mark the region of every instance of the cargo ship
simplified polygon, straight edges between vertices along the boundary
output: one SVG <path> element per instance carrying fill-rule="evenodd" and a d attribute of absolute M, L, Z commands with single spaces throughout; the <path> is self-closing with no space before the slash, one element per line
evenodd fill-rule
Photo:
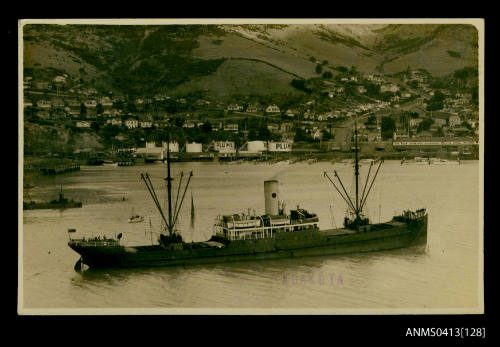
<path fill-rule="evenodd" d="M 333 179 L 327 172 L 323 173 L 347 204 L 349 212 L 345 218 L 342 228 L 319 230 L 319 216 L 298 206 L 286 213 L 284 203 L 279 201 L 279 182 L 275 180 L 264 181 L 265 214 L 261 215 L 251 212 L 218 216 L 213 226 L 213 233 L 210 239 L 200 242 L 185 242 L 176 227 L 177 218 L 192 175 L 191 171 L 183 192 L 181 195 L 182 172 L 177 191 L 177 200 L 172 211 L 172 178 L 170 174 L 170 156 L 167 150 L 167 186 L 168 210 L 165 214 L 159 203 L 156 193 L 147 173 L 141 175 L 165 225 L 155 245 L 127 247 L 120 243 L 121 235 L 113 239 L 70 239 L 69 246 L 81 256 L 75 265 L 75 269 L 98 268 L 160 267 L 167 266 L 216 263 L 324 255 L 332 255 L 363 252 L 372 252 L 427 244 L 427 224 L 428 216 L 424 208 L 413 211 L 408 210 L 384 223 L 372 224 L 362 211 L 383 161 L 371 161 L 362 194 L 359 194 L 359 163 L 357 149 L 357 125 L 355 131 L 355 151 L 354 170 L 356 181 L 356 195 L 351 198 L 335 170 Z M 370 176 L 371 168 L 379 164 L 374 176 Z"/>
<path fill-rule="evenodd" d="M 61 209 L 74 208 L 78 208 L 82 207 L 82 202 L 75 201 L 71 199 L 71 200 L 65 198 L 62 192 L 62 186 L 61 190 L 57 199 L 55 199 L 49 202 L 37 202 L 31 201 L 27 202 L 23 202 L 23 210 L 44 209 Z"/>

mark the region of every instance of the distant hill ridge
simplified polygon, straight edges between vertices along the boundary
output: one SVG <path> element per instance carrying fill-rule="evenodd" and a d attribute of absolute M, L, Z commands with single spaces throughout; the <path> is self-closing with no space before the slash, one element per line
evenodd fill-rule
<path fill-rule="evenodd" d="M 335 66 L 355 66 L 359 72 L 377 72 L 391 74 L 404 70 L 409 66 L 414 69 L 425 69 L 435 76 L 442 76 L 464 67 L 477 65 L 477 31 L 472 25 L 403 25 L 305 24 L 301 25 L 189 25 L 139 26 L 59 25 L 25 25 L 24 30 L 24 62 L 26 68 L 41 69 L 55 69 L 118 92 L 141 95 L 160 92 L 190 92 L 202 88 L 224 94 L 232 91 L 220 84 L 229 82 L 238 87 L 238 93 L 273 92 L 291 92 L 290 83 L 293 78 L 311 78 L 319 75 L 315 72 L 316 62 L 326 61 L 325 69 Z M 231 75 L 221 77 L 221 71 Z"/>

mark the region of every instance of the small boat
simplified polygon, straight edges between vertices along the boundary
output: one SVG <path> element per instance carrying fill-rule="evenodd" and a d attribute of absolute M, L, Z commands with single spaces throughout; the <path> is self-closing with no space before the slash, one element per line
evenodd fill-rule
<path fill-rule="evenodd" d="M 130 223 L 137 223 L 142 222 L 144 221 L 144 217 L 139 215 L 134 215 L 132 216 L 128 219 L 129 224 Z"/>
<path fill-rule="evenodd" d="M 105 166 L 112 167 L 116 167 L 118 166 L 118 162 L 108 161 L 110 160 L 105 160 L 102 165 Z"/>
<path fill-rule="evenodd" d="M 438 158 L 432 158 L 430 159 L 429 160 L 430 164 L 435 165 L 460 165 L 460 159 L 454 160 L 450 160 Z"/>
<path fill-rule="evenodd" d="M 144 221 L 144 217 L 136 214 L 134 214 L 133 208 L 132 210 L 132 215 L 128 220 L 129 223 L 139 223 Z"/>

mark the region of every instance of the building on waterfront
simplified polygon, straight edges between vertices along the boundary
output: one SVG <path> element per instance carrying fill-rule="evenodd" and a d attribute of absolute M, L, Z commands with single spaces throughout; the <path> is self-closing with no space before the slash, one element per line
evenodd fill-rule
<path fill-rule="evenodd" d="M 191 142 L 193 143 L 187 143 L 186 146 L 186 153 L 201 153 L 203 152 L 201 143 Z"/>
<path fill-rule="evenodd" d="M 472 152 L 478 150 L 478 142 L 471 138 L 453 138 L 455 137 L 448 138 L 440 137 L 442 138 L 434 137 L 421 137 L 417 138 L 410 138 L 393 141 L 393 147 L 399 151 L 413 151 L 421 153 L 430 153 L 442 151 L 453 152 Z"/>
<path fill-rule="evenodd" d="M 234 156 L 236 153 L 235 142 L 233 141 L 214 141 L 213 146 L 214 150 L 218 152 L 220 157 L 221 156 L 227 157 L 231 156 Z"/>
<path fill-rule="evenodd" d="M 290 152 L 292 151 L 292 147 L 293 141 L 285 141 L 283 142 L 269 142 L 268 144 L 268 148 L 269 152 L 274 153 L 280 152 L 281 153 L 286 152 Z"/>

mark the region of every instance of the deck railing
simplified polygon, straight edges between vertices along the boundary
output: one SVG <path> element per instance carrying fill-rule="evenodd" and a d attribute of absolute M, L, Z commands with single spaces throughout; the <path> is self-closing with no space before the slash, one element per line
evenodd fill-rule
<path fill-rule="evenodd" d="M 99 241 L 91 240 L 93 241 L 87 240 L 71 240 L 70 243 L 74 245 L 88 247 L 103 247 L 114 246 L 118 246 L 120 245 L 118 241 L 113 240 L 109 241 Z"/>
<path fill-rule="evenodd" d="M 294 224 L 278 225 L 266 227 L 244 228 L 239 229 L 233 228 L 227 228 L 219 225 L 215 225 L 220 228 L 219 234 L 226 235 L 232 240 L 244 240 L 248 239 L 269 238 L 274 238 L 276 232 L 290 232 L 308 229 L 308 228 L 312 227 L 316 227 L 318 222 L 310 222 L 308 223 Z M 236 232 L 242 233 L 241 234 L 235 235 Z"/>

